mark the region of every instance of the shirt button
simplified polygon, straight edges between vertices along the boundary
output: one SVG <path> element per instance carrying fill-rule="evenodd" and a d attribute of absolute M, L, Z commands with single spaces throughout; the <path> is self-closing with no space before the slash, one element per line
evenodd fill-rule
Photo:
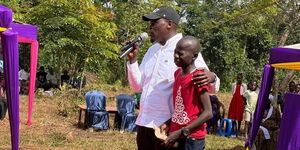
<path fill-rule="evenodd" d="M 164 60 L 165 63 L 169 62 L 167 61 L 169 60 Z"/>

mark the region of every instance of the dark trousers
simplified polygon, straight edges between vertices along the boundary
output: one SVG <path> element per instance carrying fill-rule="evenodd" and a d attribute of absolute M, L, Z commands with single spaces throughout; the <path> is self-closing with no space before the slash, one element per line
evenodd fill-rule
<path fill-rule="evenodd" d="M 173 150 L 204 150 L 205 148 L 205 140 L 203 139 L 186 138 L 185 138 L 181 138 L 177 140 L 178 142 L 178 147 Z"/>
<path fill-rule="evenodd" d="M 137 126 L 137 136 L 136 140 L 137 142 L 138 150 L 167 150 L 167 148 L 163 145 L 163 141 L 162 141 L 157 138 L 156 137 L 154 133 L 154 129 L 141 126 Z"/>

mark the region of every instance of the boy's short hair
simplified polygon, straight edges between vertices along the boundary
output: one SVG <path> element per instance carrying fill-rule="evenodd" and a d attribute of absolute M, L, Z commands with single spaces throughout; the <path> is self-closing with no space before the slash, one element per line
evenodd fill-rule
<path fill-rule="evenodd" d="M 196 51 L 193 51 L 197 54 L 202 51 L 202 49 L 199 39 L 193 36 L 191 36 L 187 35 L 189 36 L 185 36 L 180 40 L 188 40 L 192 41 L 195 45 L 196 46 L 194 50 Z"/>

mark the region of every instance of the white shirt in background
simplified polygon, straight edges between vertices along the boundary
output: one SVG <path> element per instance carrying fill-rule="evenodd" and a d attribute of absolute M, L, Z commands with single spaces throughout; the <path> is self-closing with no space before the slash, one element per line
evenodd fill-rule
<path fill-rule="evenodd" d="M 58 84 L 58 79 L 55 74 L 51 75 L 53 74 L 47 73 L 46 78 L 48 81 L 51 81 L 51 83 L 56 84 Z"/>
<path fill-rule="evenodd" d="M 18 72 L 19 78 L 19 80 L 28 80 L 30 75 L 31 74 L 27 72 L 23 69 L 22 69 Z"/>

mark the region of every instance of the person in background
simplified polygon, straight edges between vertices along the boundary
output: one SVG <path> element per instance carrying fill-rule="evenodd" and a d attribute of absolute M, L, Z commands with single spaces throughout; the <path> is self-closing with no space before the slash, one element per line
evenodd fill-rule
<path fill-rule="evenodd" d="M 296 93 L 299 94 L 300 94 L 300 84 L 296 84 Z"/>
<path fill-rule="evenodd" d="M 25 67 L 18 72 L 19 77 L 20 89 L 20 93 L 23 94 L 27 94 L 29 89 L 28 87 L 29 81 L 30 72 L 29 74 L 29 67 L 27 66 L 23 66 Z"/>
<path fill-rule="evenodd" d="M 281 119 L 281 115 L 279 107 L 278 109 L 279 103 L 276 106 L 275 103 L 274 98 L 272 94 L 273 93 L 270 93 L 269 98 L 266 105 L 266 110 L 264 111 L 264 115 L 262 121 L 258 130 L 257 136 L 255 138 L 252 150 L 275 150 L 278 142 L 278 138 L 280 127 L 279 127 Z"/>
<path fill-rule="evenodd" d="M 206 126 L 206 121 L 213 117 L 209 95 L 207 91 L 209 85 L 206 85 L 199 87 L 192 82 L 193 74 L 196 72 L 201 72 L 203 71 L 197 70 L 194 62 L 198 56 L 201 49 L 200 43 L 198 39 L 192 36 L 187 36 L 178 41 L 174 54 L 174 59 L 175 63 L 179 68 L 174 72 L 175 79 L 173 89 L 173 96 L 174 112 L 172 115 L 170 128 L 169 135 L 164 143 L 169 147 L 173 147 L 174 143 L 178 141 L 178 146 L 175 150 L 202 150 L 205 148 Z"/>
<path fill-rule="evenodd" d="M 232 86 L 232 92 L 233 96 L 229 107 L 228 117 L 229 119 L 233 119 L 238 121 L 238 131 L 240 131 L 241 123 L 243 119 L 244 105 L 244 99 L 242 95 L 247 89 L 247 85 L 241 81 L 243 81 L 243 75 L 240 73 L 239 73 L 236 78 L 236 83 L 233 83 Z"/>
<path fill-rule="evenodd" d="M 69 77 L 68 72 L 69 71 L 65 70 L 63 71 L 63 75 L 61 75 L 61 85 L 66 84 L 68 84 L 70 79 L 70 75 Z"/>
<path fill-rule="evenodd" d="M 43 88 L 45 92 L 48 88 L 46 86 L 47 82 L 46 75 L 47 77 L 47 72 L 46 74 L 44 66 L 40 66 L 39 70 L 36 75 L 37 80 L 36 84 L 36 88 Z"/>
<path fill-rule="evenodd" d="M 4 77 L 4 73 L 1 69 L 0 72 L 0 98 L 3 97 L 1 98 L 5 97 L 5 84 Z"/>
<path fill-rule="evenodd" d="M 296 93 L 296 85 L 294 81 L 291 81 L 289 84 L 289 92 L 292 93 Z"/>
<path fill-rule="evenodd" d="M 178 69 L 174 62 L 174 50 L 177 43 L 182 37 L 182 33 L 177 33 L 180 18 L 177 12 L 172 7 L 163 6 L 156 9 L 151 14 L 143 15 L 143 20 L 150 22 L 149 34 L 151 38 L 150 40 L 154 43 L 148 50 L 144 56 L 140 66 L 137 61 L 138 51 L 138 43 L 135 43 L 132 51 L 128 55 L 129 60 L 127 64 L 128 72 L 128 79 L 131 87 L 135 93 L 142 93 L 140 101 L 140 112 L 136 121 L 137 127 L 137 144 L 138 150 L 159 150 L 166 149 L 162 141 L 155 137 L 153 128 L 154 124 L 163 130 L 166 131 L 170 123 L 169 120 L 173 111 L 172 98 L 172 92 L 174 80 L 174 72 Z M 199 53 L 194 65 L 203 72 L 193 74 L 193 81 L 196 85 L 201 86 L 209 84 L 209 92 L 214 92 L 218 91 L 220 82 L 214 73 L 209 71 L 207 66 L 202 57 L 201 53 Z"/>
<path fill-rule="evenodd" d="M 213 118 L 207 121 L 207 132 L 212 133 L 217 133 L 217 132 L 219 125 L 219 121 L 221 121 L 225 116 L 225 110 L 226 112 L 224 104 L 220 101 L 216 95 L 210 95 L 210 99 L 211 103 Z M 222 115 L 221 112 L 221 108 L 222 110 Z"/>
<path fill-rule="evenodd" d="M 50 86 L 52 88 L 56 88 L 60 89 L 59 86 L 59 82 L 57 77 L 53 70 L 54 69 L 50 67 L 48 70 L 47 77 L 46 75 L 47 82 Z"/>
<path fill-rule="evenodd" d="M 248 133 L 250 129 L 252 120 L 256 106 L 257 101 L 258 99 L 259 89 L 257 87 L 257 82 L 255 81 L 251 81 L 249 84 L 249 90 L 248 90 L 244 93 L 243 94 L 243 98 L 244 96 L 246 100 L 245 111 L 245 118 L 244 116 L 245 124 L 245 129 L 244 127 L 245 133 L 245 137 L 248 138 Z"/>

